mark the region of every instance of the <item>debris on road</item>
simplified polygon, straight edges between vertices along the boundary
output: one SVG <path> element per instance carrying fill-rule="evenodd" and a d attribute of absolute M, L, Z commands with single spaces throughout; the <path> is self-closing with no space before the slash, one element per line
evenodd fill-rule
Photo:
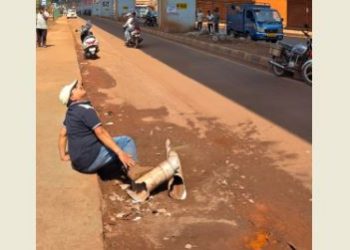
<path fill-rule="evenodd" d="M 192 245 L 190 244 L 186 244 L 185 247 L 187 249 L 191 249 L 192 247 Z"/>
<path fill-rule="evenodd" d="M 135 221 L 141 220 L 141 217 L 139 216 L 137 217 L 136 217 L 132 220 Z"/>
<path fill-rule="evenodd" d="M 253 199 L 248 199 L 249 202 L 253 204 L 255 203 Z"/>
<path fill-rule="evenodd" d="M 166 143 L 167 160 L 163 161 L 159 165 L 136 180 L 135 183 L 144 184 L 143 190 L 136 191 L 131 189 L 132 188 L 127 189 L 127 192 L 132 199 L 138 202 L 142 202 L 146 201 L 152 191 L 161 184 L 168 181 L 168 193 L 171 198 L 180 200 L 184 200 L 187 196 L 187 192 L 185 187 L 183 175 L 180 160 L 178 154 L 171 148 L 169 139 L 167 139 L 165 145 Z"/>
<path fill-rule="evenodd" d="M 108 111 L 103 114 L 106 116 L 110 116 L 114 113 L 112 111 Z"/>
<path fill-rule="evenodd" d="M 122 218 L 126 215 L 128 214 L 124 212 L 122 212 L 117 214 L 116 215 L 117 218 Z"/>

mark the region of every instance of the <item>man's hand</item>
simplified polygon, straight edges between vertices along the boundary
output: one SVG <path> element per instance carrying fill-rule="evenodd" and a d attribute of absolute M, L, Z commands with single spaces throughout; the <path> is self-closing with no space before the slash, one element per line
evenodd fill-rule
<path fill-rule="evenodd" d="M 130 168 L 131 166 L 131 168 L 135 166 L 135 162 L 132 158 L 131 155 L 128 154 L 123 151 L 120 151 L 118 154 L 118 156 L 121 162 L 122 162 L 125 167 Z"/>
<path fill-rule="evenodd" d="M 64 161 L 70 161 L 70 157 L 69 154 L 65 154 L 62 158 L 61 156 L 61 160 Z"/>
<path fill-rule="evenodd" d="M 67 131 L 65 126 L 63 126 L 60 131 L 59 136 L 58 145 L 60 157 L 62 161 L 70 161 L 70 157 L 68 153 L 66 152 L 67 138 Z"/>
<path fill-rule="evenodd" d="M 99 140 L 107 147 L 113 151 L 118 156 L 120 160 L 126 168 L 135 166 L 135 162 L 130 155 L 126 153 L 121 149 L 119 147 L 113 140 L 112 138 L 107 131 L 101 126 L 99 126 L 95 128 L 94 131 Z"/>

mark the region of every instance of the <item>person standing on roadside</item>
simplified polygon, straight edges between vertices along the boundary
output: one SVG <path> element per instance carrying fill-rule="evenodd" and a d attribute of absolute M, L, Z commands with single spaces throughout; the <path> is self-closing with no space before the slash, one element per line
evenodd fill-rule
<path fill-rule="evenodd" d="M 36 21 L 37 42 L 37 46 L 46 48 L 47 30 L 48 28 L 47 21 L 49 17 L 49 13 L 46 10 L 44 6 L 40 6 L 39 11 L 37 14 Z"/>
<path fill-rule="evenodd" d="M 204 14 L 201 10 L 200 8 L 197 13 L 197 27 L 198 31 L 201 31 L 202 30 L 202 26 L 203 22 Z"/>
<path fill-rule="evenodd" d="M 214 17 L 210 10 L 207 11 L 207 17 L 206 15 L 208 30 L 209 34 L 213 33 L 212 32 L 213 26 L 213 19 Z"/>
<path fill-rule="evenodd" d="M 219 33 L 219 27 L 220 17 L 219 8 L 215 8 L 213 15 L 214 29 L 215 33 Z"/>

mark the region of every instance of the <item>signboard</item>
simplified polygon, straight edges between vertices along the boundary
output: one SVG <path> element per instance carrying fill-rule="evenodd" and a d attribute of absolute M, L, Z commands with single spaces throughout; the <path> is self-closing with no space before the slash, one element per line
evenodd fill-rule
<path fill-rule="evenodd" d="M 176 7 L 178 10 L 183 10 L 187 9 L 187 3 L 178 3 L 177 2 Z"/>

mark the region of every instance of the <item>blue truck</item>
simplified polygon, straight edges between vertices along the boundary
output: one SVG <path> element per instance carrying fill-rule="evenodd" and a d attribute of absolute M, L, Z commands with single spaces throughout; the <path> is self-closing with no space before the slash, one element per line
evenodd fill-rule
<path fill-rule="evenodd" d="M 253 41 L 259 40 L 263 40 L 267 41 L 276 42 L 283 39 L 283 20 L 277 10 L 273 9 L 269 4 L 230 4 L 227 8 L 227 16 L 226 18 L 227 22 L 226 29 L 227 35 L 233 34 L 235 37 L 240 36 L 250 37 Z"/>

